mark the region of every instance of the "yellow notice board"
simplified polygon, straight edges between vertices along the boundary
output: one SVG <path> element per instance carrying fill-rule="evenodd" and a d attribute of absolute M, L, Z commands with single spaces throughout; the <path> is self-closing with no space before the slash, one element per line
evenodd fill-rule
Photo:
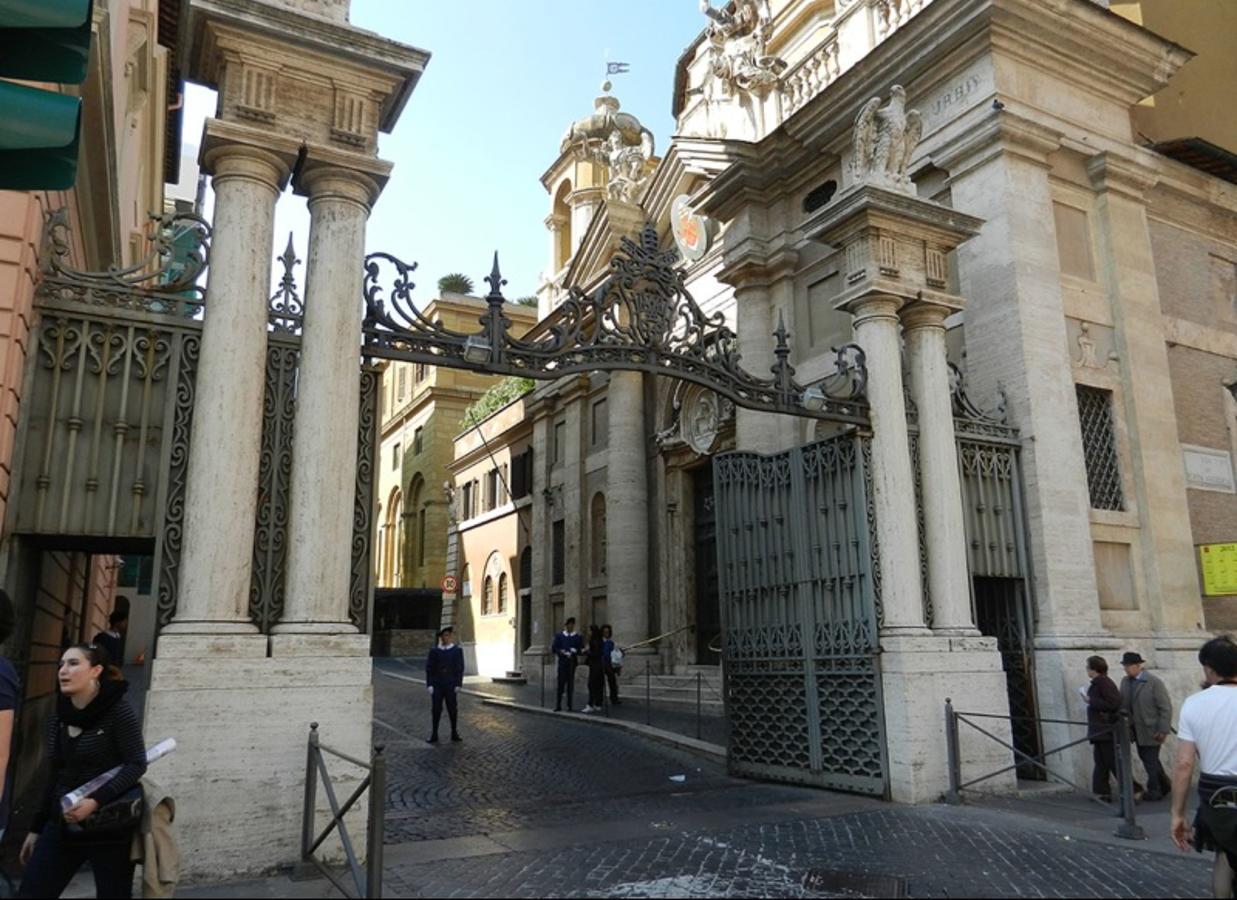
<path fill-rule="evenodd" d="M 1237 542 L 1199 545 L 1200 560 L 1203 577 L 1204 596 L 1220 596 L 1237 595 Z"/>

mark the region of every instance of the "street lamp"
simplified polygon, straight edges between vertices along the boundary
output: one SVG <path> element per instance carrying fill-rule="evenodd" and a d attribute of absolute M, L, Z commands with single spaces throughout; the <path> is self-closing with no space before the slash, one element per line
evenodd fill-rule
<path fill-rule="evenodd" d="M 490 361 L 491 351 L 491 346 L 484 338 L 474 335 L 467 338 L 464 345 L 463 354 L 465 361 L 474 364 L 483 364 Z"/>
<path fill-rule="evenodd" d="M 802 406 L 807 410 L 813 412 L 819 412 L 825 407 L 827 398 L 823 390 L 815 386 L 811 386 L 803 391 L 800 401 Z"/>

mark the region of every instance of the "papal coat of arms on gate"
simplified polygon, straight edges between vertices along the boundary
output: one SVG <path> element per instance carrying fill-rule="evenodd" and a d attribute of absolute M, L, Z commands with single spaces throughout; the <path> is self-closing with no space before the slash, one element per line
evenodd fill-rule
<path fill-rule="evenodd" d="M 709 248 L 710 238 L 708 223 L 705 218 L 692 212 L 687 195 L 683 194 L 676 197 L 672 204 L 672 226 L 675 242 L 684 258 L 693 263 L 703 257 Z"/>

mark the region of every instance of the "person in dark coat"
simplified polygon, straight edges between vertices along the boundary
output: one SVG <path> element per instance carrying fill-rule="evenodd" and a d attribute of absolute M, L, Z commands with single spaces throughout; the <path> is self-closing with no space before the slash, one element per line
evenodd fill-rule
<path fill-rule="evenodd" d="M 1086 691 L 1088 738 L 1093 747 L 1094 768 L 1092 778 L 1092 792 L 1106 801 L 1111 801 L 1110 777 L 1117 777 L 1116 750 L 1113 735 L 1121 707 L 1121 694 L 1115 683 L 1108 676 L 1108 665 L 1104 657 L 1092 656 L 1086 660 L 1087 673 L 1090 683 Z"/>
<path fill-rule="evenodd" d="M 1122 708 L 1130 714 L 1134 740 L 1148 779 L 1147 789 L 1143 800 L 1156 801 L 1171 791 L 1171 781 L 1163 769 L 1160 759 L 1160 748 L 1170 733 L 1173 710 L 1172 701 L 1163 682 L 1143 668 L 1145 661 L 1137 652 L 1125 652 L 1120 663 L 1126 674 L 1121 685 Z"/>
<path fill-rule="evenodd" d="M 439 645 L 431 649 L 427 659 L 426 670 L 427 688 L 432 698 L 432 733 L 426 742 L 437 743 L 440 723 L 444 704 L 447 710 L 451 727 L 451 740 L 457 742 L 462 740 L 458 730 L 458 693 L 462 687 L 465 668 L 463 650 L 453 643 L 453 627 L 447 626 L 438 632 Z"/>
<path fill-rule="evenodd" d="M 42 802 L 37 809 L 19 856 L 25 868 L 18 896 L 32 898 L 59 897 L 83 864 L 89 860 L 98 897 L 130 898 L 135 864 L 129 860 L 132 838 L 140 820 L 96 832 L 86 820 L 113 801 L 126 802 L 140 798 L 139 781 L 146 771 L 147 761 L 138 717 L 124 696 L 128 687 L 114 666 L 109 666 L 105 651 L 95 644 L 70 646 L 61 657 L 58 675 L 60 694 L 48 731 L 48 757 L 51 768 Z M 62 811 L 61 798 L 117 766 L 120 770 L 109 781 L 69 809 Z"/>
<path fill-rule="evenodd" d="M 572 616 L 565 621 L 563 630 L 555 636 L 551 649 L 556 658 L 557 664 L 556 712 L 562 711 L 562 701 L 565 690 L 567 695 L 567 711 L 573 710 L 574 680 L 575 668 L 583 648 L 583 641 L 581 636 L 575 632 L 575 620 Z"/>
<path fill-rule="evenodd" d="M 112 664 L 122 668 L 124 664 L 124 646 L 128 625 L 128 606 L 127 601 L 123 607 L 118 604 L 116 609 L 109 615 L 109 630 L 97 633 L 93 642 L 105 649 Z"/>
<path fill-rule="evenodd" d="M 621 668 L 614 666 L 613 655 L 616 645 L 614 641 L 612 627 L 606 623 L 602 628 L 604 668 L 605 677 L 609 688 L 611 705 L 622 705 L 619 696 L 617 676 Z"/>
<path fill-rule="evenodd" d="M 589 636 L 587 648 L 587 663 L 589 671 L 588 680 L 588 702 L 583 710 L 584 714 L 603 709 L 604 698 L 605 678 L 604 672 L 605 664 L 604 641 L 601 630 L 598 626 L 592 624 L 589 628 Z"/>

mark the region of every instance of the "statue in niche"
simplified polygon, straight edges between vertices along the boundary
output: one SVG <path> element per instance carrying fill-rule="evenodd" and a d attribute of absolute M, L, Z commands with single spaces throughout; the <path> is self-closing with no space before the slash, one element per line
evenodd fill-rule
<path fill-rule="evenodd" d="M 728 96 L 735 90 L 762 95 L 775 85 L 787 65 L 784 60 L 767 54 L 767 44 L 772 32 L 772 16 L 768 7 L 768 0 L 734 0 L 732 9 L 714 9 L 708 0 L 700 0 L 700 9 L 711 21 L 708 31 L 710 71 L 722 86 L 724 94 Z"/>
<path fill-rule="evenodd" d="M 1079 334 L 1077 341 L 1080 352 L 1079 365 L 1085 368 L 1100 369 L 1104 367 L 1098 360 L 1096 342 L 1089 334 L 1089 324 L 1081 321 Z"/>
<path fill-rule="evenodd" d="M 855 121 L 851 170 L 856 184 L 867 183 L 889 188 L 913 195 L 917 192 L 907 173 L 912 154 L 922 135 L 923 123 L 918 111 L 905 109 L 906 91 L 901 85 L 894 85 L 888 103 L 883 106 L 880 96 L 870 99 L 863 107 Z"/>

